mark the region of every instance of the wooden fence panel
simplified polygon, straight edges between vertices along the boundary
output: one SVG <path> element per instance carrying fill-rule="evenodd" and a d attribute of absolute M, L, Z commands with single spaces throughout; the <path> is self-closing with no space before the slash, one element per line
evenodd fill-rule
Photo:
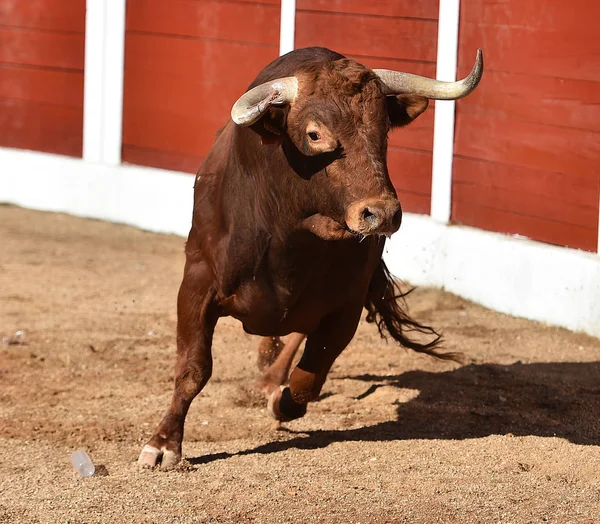
<path fill-rule="evenodd" d="M 81 156 L 83 135 L 83 85 L 85 17 L 85 0 L 39 0 L 35 2 L 25 1 L 0 3 L 0 145 L 75 156 Z"/>
<path fill-rule="evenodd" d="M 500 4 L 491 0 L 464 0 L 461 4 L 459 71 L 462 76 L 468 72 L 477 47 L 484 47 L 486 70 L 482 83 L 474 94 L 457 104 L 456 138 L 453 177 L 452 219 L 457 222 L 495 231 L 520 234 L 537 240 L 593 251 L 597 249 L 600 188 L 600 43 L 597 30 L 600 4 L 586 0 L 561 1 L 550 0 L 542 6 L 534 2 L 509 0 Z"/>

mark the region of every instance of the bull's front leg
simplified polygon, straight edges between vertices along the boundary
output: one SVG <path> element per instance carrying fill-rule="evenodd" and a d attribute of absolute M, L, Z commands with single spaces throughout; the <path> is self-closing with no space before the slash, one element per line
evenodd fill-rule
<path fill-rule="evenodd" d="M 328 373 L 335 360 L 353 338 L 357 328 L 362 310 L 362 303 L 358 303 L 333 314 L 323 320 L 317 331 L 308 336 L 303 356 L 291 375 L 289 381 L 289 386 L 277 388 L 270 394 L 268 402 L 268 411 L 277 421 L 288 421 L 302 417 L 306 413 L 307 403 L 318 397 L 325 382 Z"/>
<path fill-rule="evenodd" d="M 188 261 L 185 268 L 183 280 L 178 294 L 177 353 L 174 382 L 174 391 L 169 409 L 157 428 L 153 436 L 143 448 L 138 460 L 139 465 L 151 467 L 159 465 L 165 470 L 174 467 L 180 460 L 185 418 L 192 401 L 207 383 L 212 373 L 212 358 L 211 349 L 213 333 L 218 319 L 217 308 L 213 301 L 212 278 L 205 263 L 201 261 L 192 262 Z"/>

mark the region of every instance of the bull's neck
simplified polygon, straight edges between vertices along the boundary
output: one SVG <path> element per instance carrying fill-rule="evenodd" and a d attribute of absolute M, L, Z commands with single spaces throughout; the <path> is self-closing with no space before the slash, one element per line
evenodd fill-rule
<path fill-rule="evenodd" d="M 230 165 L 226 174 L 225 193 L 249 195 L 257 213 L 262 219 L 262 225 L 268 225 L 275 228 L 293 228 L 295 224 L 314 212 L 315 204 L 314 184 L 298 175 L 290 166 L 281 144 L 262 145 L 259 135 L 250 129 L 235 127 L 232 132 Z"/>

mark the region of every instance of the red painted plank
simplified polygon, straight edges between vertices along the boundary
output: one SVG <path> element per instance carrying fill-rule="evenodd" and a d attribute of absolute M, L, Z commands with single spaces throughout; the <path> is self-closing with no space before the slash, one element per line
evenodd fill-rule
<path fill-rule="evenodd" d="M 487 70 L 509 72 L 593 81 L 600 82 L 600 67 L 598 67 L 598 57 L 600 53 L 600 39 L 586 31 L 562 32 L 549 27 L 533 30 L 525 27 L 486 25 L 475 22 L 461 21 L 459 55 L 459 66 L 466 68 L 472 65 L 476 49 L 480 47 L 484 49 Z"/>
<path fill-rule="evenodd" d="M 37 29 L 67 31 L 84 33 L 85 29 L 85 14 L 86 4 L 85 0 L 14 0 L 0 2 L 0 26 L 28 27 Z"/>
<path fill-rule="evenodd" d="M 180 153 L 175 153 L 138 147 L 126 144 L 123 144 L 122 151 L 122 156 L 123 162 L 139 165 L 143 165 L 195 174 L 200 166 L 203 159 L 202 157 Z"/>
<path fill-rule="evenodd" d="M 550 201 L 553 207 L 547 217 L 560 221 L 564 221 L 562 205 L 587 207 L 597 210 L 600 200 L 600 180 L 586 175 L 571 175 L 543 170 L 534 169 L 455 156 L 453 167 L 453 183 L 459 183 L 488 188 L 505 189 L 519 194 L 521 199 L 526 197 L 539 198 Z M 597 216 L 586 225 L 592 227 L 597 220 Z M 525 210 L 530 206 L 524 206 L 520 213 L 526 214 Z"/>
<path fill-rule="evenodd" d="M 567 34 L 582 33 L 594 38 L 597 34 L 597 21 L 600 17 L 600 4 L 593 0 L 571 0 L 567 3 L 563 0 L 546 0 L 541 7 L 539 3 L 519 0 L 509 0 L 501 2 L 494 0 L 461 0 L 461 20 L 487 26 L 491 25 L 522 28 L 532 30 L 550 30 Z"/>
<path fill-rule="evenodd" d="M 453 199 L 464 202 L 470 202 L 475 205 L 528 217 L 536 218 L 593 229 L 598 222 L 598 205 L 586 207 L 562 201 L 557 194 L 553 199 L 530 192 L 520 191 L 518 187 L 511 186 L 507 187 L 497 187 L 478 184 L 469 184 L 457 182 L 453 184 Z M 460 214 L 454 218 L 459 219 Z"/>
<path fill-rule="evenodd" d="M 193 0 L 172 0 L 168 2 L 161 0 L 129 0 L 127 4 L 127 13 L 126 26 L 128 31 L 139 31 L 209 38 L 213 38 L 275 45 L 279 44 L 280 9 L 279 5 L 269 4 L 256 4 L 211 0 L 200 2 Z"/>
<path fill-rule="evenodd" d="M 596 82 L 490 71 L 486 71 L 479 87 L 472 95 L 458 103 L 460 114 L 468 114 L 481 117 L 506 118 L 600 132 L 600 84 Z M 460 74 L 467 74 L 466 68 Z"/>
<path fill-rule="evenodd" d="M 597 179 L 600 175 L 600 134 L 575 129 L 563 128 L 506 119 L 484 117 L 461 114 L 459 105 L 456 132 L 456 154 L 473 158 L 479 158 L 496 162 L 574 175 L 586 175 Z"/>
<path fill-rule="evenodd" d="M 439 0 L 372 0 L 368 1 L 360 0 L 297 0 L 296 4 L 298 10 L 305 10 L 326 11 L 340 13 L 347 13 L 362 14 L 386 17 L 398 17 L 423 18 L 437 20 L 439 13 Z"/>
<path fill-rule="evenodd" d="M 226 81 L 238 90 L 242 85 L 244 90 L 265 66 L 278 56 L 278 46 L 257 46 L 245 43 L 222 41 L 206 41 L 195 39 L 184 39 L 162 35 L 150 35 L 130 33 L 126 35 L 125 58 L 125 69 L 138 72 L 145 71 L 177 76 L 185 76 L 204 80 L 209 83 Z M 230 66 L 235 62 L 235 70 Z"/>
<path fill-rule="evenodd" d="M 126 44 L 126 55 L 123 138 L 126 144 L 147 148 L 196 156 L 206 155 L 214 140 L 214 134 L 229 118 L 231 107 L 262 67 L 277 56 L 277 47 L 252 46 L 236 43 L 173 38 L 161 36 L 128 34 Z M 237 64 L 234 71 L 231 64 Z"/>
<path fill-rule="evenodd" d="M 597 224 L 595 228 L 587 228 L 575 225 L 549 221 L 540 218 L 524 216 L 501 210 L 492 209 L 474 204 L 472 200 L 462 200 L 454 197 L 452 207 L 453 217 L 461 217 L 455 219 L 457 222 L 493 231 L 522 235 L 532 239 L 568 247 L 583 249 L 589 251 L 596 251 L 598 238 Z"/>
<path fill-rule="evenodd" d="M 281 2 L 281 0 L 231 0 L 234 2 L 240 2 L 254 4 L 263 4 L 280 6 Z M 220 0 L 223 1 L 228 1 L 226 0 Z"/>
<path fill-rule="evenodd" d="M 24 66 L 14 66 L 0 63 L 0 98 L 7 98 L 27 100 L 45 103 L 77 107 L 83 107 L 83 73 L 77 72 L 40 69 L 34 69 Z"/>
<path fill-rule="evenodd" d="M 388 170 L 392 181 L 395 187 L 400 190 L 426 195 L 430 195 L 431 191 L 431 172 L 432 154 L 408 150 L 402 150 L 390 147 L 388 151 Z"/>
<path fill-rule="evenodd" d="M 405 212 L 424 214 L 429 214 L 430 212 L 431 200 L 429 195 L 425 195 L 407 192 L 397 189 L 397 194 L 401 204 L 402 210 Z"/>
<path fill-rule="evenodd" d="M 298 11 L 296 17 L 296 47 L 323 46 L 344 54 L 427 61 L 432 62 L 436 60 L 437 22 L 430 20 L 414 20 L 368 17 L 357 15 L 345 15 L 333 13 Z"/>
<path fill-rule="evenodd" d="M 0 99 L 0 145 L 7 147 L 21 148 L 80 157 L 82 152 L 83 109 L 79 108 L 45 104 L 23 100 L 16 100 Z"/>
<path fill-rule="evenodd" d="M 71 69 L 83 70 L 84 62 L 84 35 L 72 33 L 59 33 L 39 32 L 34 30 L 20 29 L 0 28 L 0 62 Z"/>

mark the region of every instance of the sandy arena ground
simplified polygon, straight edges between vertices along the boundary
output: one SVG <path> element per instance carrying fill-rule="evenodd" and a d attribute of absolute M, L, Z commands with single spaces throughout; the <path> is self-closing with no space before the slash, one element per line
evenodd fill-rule
<path fill-rule="evenodd" d="M 433 361 L 382 341 L 372 325 L 362 324 L 351 346 L 338 359 L 320 400 L 311 405 L 306 417 L 275 431 L 255 386 L 258 375 L 255 364 L 258 339 L 245 334 L 236 320 L 222 319 L 214 340 L 215 374 L 188 414 L 183 466 L 169 473 L 138 469 L 134 460 L 166 409 L 171 394 L 174 359 L 175 298 L 183 265 L 183 239 L 101 222 L 0 206 L 0 337 L 24 330 L 26 345 L 0 345 L 0 522 L 243 522 L 346 523 L 397 522 L 600 523 L 600 340 L 492 312 L 439 290 L 420 289 L 409 298 L 412 314 L 444 331 L 447 349 L 463 351 L 467 360 L 464 366 Z M 69 465 L 71 451 L 86 448 L 103 474 L 81 479 Z"/>

